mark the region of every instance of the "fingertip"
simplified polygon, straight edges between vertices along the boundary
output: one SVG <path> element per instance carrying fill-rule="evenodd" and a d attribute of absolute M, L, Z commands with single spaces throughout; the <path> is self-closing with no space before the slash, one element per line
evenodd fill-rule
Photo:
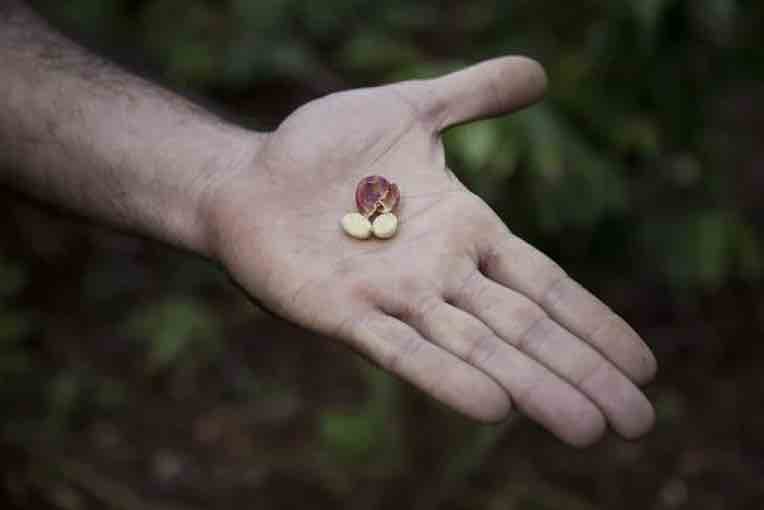
<path fill-rule="evenodd" d="M 656 358 L 651 350 L 638 334 L 632 330 L 629 326 L 625 326 L 627 330 L 631 330 L 630 340 L 630 345 L 637 347 L 631 359 L 621 359 L 622 370 L 639 386 L 643 386 L 649 384 L 656 378 L 658 370 L 658 363 Z"/>
<path fill-rule="evenodd" d="M 512 74 L 516 74 L 520 68 L 525 76 L 526 86 L 526 97 L 529 104 L 539 102 L 544 96 L 548 86 L 548 76 L 545 69 L 539 61 L 526 56 L 511 56 L 507 57 L 503 57 L 507 62 L 507 66 Z"/>
<path fill-rule="evenodd" d="M 561 439 L 570 445 L 576 448 L 583 449 L 592 446 L 601 440 L 607 431 L 607 422 L 603 415 L 598 411 L 593 411 L 569 428 Z"/>
<path fill-rule="evenodd" d="M 618 357 L 613 359 L 633 382 L 639 386 L 643 386 L 653 381 L 657 375 L 658 369 L 658 362 L 650 347 L 640 335 L 627 323 L 621 318 L 614 314 L 610 318 L 610 325 L 601 327 L 601 333 L 605 334 L 600 338 L 593 338 L 595 343 L 600 342 L 605 346 L 611 343 L 615 345 L 621 345 Z M 607 352 L 607 348 L 602 350 Z"/>
<path fill-rule="evenodd" d="M 634 424 L 627 429 L 619 430 L 619 434 L 625 439 L 633 441 L 639 439 L 648 433 L 654 426 L 656 417 L 653 406 L 648 401 L 642 411 L 638 420 L 636 420 Z"/>
<path fill-rule="evenodd" d="M 655 356 L 648 347 L 644 356 L 643 363 L 644 367 L 642 376 L 637 384 L 645 385 L 653 381 L 657 376 L 659 368 L 657 360 Z"/>
<path fill-rule="evenodd" d="M 467 405 L 465 410 L 466 414 L 480 423 L 489 425 L 501 423 L 507 419 L 513 407 L 512 402 L 507 393 L 497 383 L 487 378 L 482 381 L 480 388 L 472 391 L 473 397 Z"/>
<path fill-rule="evenodd" d="M 507 420 L 512 410 L 512 405 L 508 398 L 503 404 L 494 406 L 493 408 L 487 409 L 484 413 L 477 417 L 478 421 L 484 424 L 489 424 L 493 425 L 501 423 Z"/>
<path fill-rule="evenodd" d="M 538 387 L 540 391 L 524 403 L 519 401 L 518 405 L 526 411 L 531 418 L 538 422 L 558 438 L 567 444 L 577 448 L 584 448 L 592 445 L 600 440 L 607 430 L 607 421 L 600 409 L 585 396 L 566 384 L 555 387 L 550 385 L 545 388 Z"/>
<path fill-rule="evenodd" d="M 653 428 L 655 421 L 655 412 L 652 405 L 644 394 L 634 388 L 633 391 L 629 391 L 621 395 L 622 403 L 620 412 L 615 412 L 609 413 L 610 424 L 614 431 L 627 440 L 635 440 L 645 435 Z"/>

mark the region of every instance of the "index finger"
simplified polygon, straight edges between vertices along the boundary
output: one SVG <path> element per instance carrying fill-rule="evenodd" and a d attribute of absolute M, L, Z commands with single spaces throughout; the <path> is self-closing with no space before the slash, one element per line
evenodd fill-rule
<path fill-rule="evenodd" d="M 486 239 L 481 250 L 480 262 L 481 270 L 487 277 L 524 295 L 542 307 L 553 319 L 596 349 L 636 383 L 645 384 L 653 378 L 657 370 L 657 363 L 650 349 L 635 331 L 606 305 L 566 274 L 564 270 L 548 257 L 514 234 L 503 234 L 490 240 Z"/>

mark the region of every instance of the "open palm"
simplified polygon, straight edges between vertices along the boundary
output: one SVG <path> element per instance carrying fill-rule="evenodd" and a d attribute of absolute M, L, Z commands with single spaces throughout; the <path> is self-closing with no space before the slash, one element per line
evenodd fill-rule
<path fill-rule="evenodd" d="M 540 252 L 513 235 L 482 200 L 467 190 L 446 167 L 440 132 L 451 125 L 510 112 L 541 98 L 545 77 L 538 65 L 524 58 L 500 58 L 433 80 L 412 81 L 334 94 L 302 106 L 265 138 L 252 165 L 223 182 L 216 195 L 215 227 L 219 238 L 218 254 L 234 278 L 266 308 L 305 327 L 342 340 L 372 360 L 461 412 L 483 421 L 501 421 L 514 406 L 564 440 L 575 445 L 588 445 L 600 437 L 607 423 L 622 436 L 633 439 L 651 428 L 654 410 L 637 386 L 653 378 L 656 360 L 632 329 Z M 360 178 L 379 174 L 400 185 L 399 232 L 392 240 L 354 240 L 343 233 L 338 222 L 344 214 L 355 210 L 354 189 Z"/>

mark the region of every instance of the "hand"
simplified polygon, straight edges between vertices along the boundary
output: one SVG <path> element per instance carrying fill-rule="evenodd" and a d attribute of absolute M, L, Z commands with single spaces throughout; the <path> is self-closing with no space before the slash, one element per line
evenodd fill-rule
<path fill-rule="evenodd" d="M 233 277 L 266 308 L 307 328 L 340 339 L 375 362 L 452 407 L 478 420 L 492 422 L 504 419 L 513 405 L 569 444 L 581 446 L 593 443 L 609 425 L 625 438 L 636 438 L 650 429 L 654 418 L 652 406 L 636 386 L 652 379 L 657 365 L 648 348 L 630 327 L 544 255 L 511 233 L 482 200 L 467 190 L 446 167 L 440 132 L 451 125 L 511 112 L 542 97 L 546 76 L 536 63 L 523 58 L 498 58 L 434 80 L 412 81 L 333 94 L 300 107 L 272 133 L 264 135 L 253 162 L 219 183 L 211 197 L 217 254 Z M 384 176 L 400 185 L 399 232 L 392 240 L 354 240 L 343 233 L 338 222 L 345 213 L 355 211 L 354 190 L 360 178 L 373 174 Z"/>

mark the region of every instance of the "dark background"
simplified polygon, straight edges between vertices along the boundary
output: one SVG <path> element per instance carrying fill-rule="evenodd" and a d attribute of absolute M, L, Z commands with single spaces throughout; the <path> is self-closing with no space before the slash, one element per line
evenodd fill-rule
<path fill-rule="evenodd" d="M 436 74 L 503 53 L 523 53 L 541 60 L 550 75 L 548 100 L 512 118 L 469 125 L 447 133 L 450 167 L 501 214 L 512 229 L 548 253 L 637 327 L 658 355 L 661 373 L 648 392 L 657 409 L 656 430 L 643 440 L 629 443 L 612 437 L 585 452 L 571 449 L 520 416 L 497 428 L 474 425 L 367 365 L 339 346 L 274 320 L 255 309 L 213 264 L 158 244 L 116 234 L 0 191 L 0 504 L 12 508 L 160 510 L 214 508 L 615 509 L 760 509 L 764 503 L 764 283 L 764 3 L 752 0 L 488 1 L 456 2 L 245 0 L 66 0 L 35 3 L 50 20 L 91 47 L 229 114 L 255 129 L 269 129 L 301 103 L 334 90 Z"/>

